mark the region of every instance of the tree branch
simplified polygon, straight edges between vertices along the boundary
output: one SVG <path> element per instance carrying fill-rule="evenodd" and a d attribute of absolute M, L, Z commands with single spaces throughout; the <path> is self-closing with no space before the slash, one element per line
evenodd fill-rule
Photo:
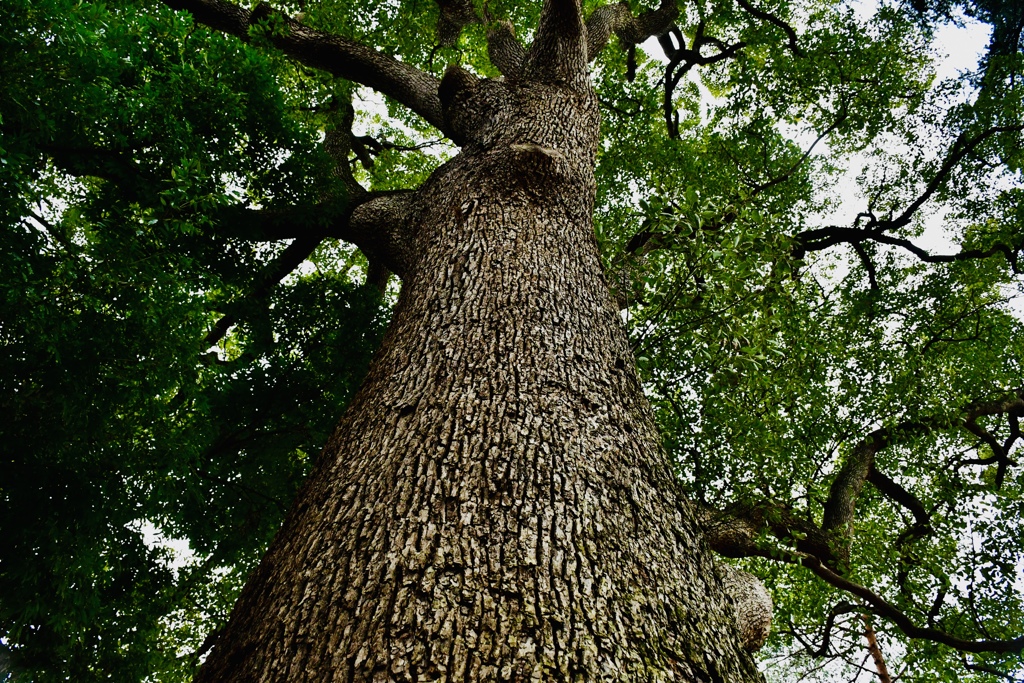
<path fill-rule="evenodd" d="M 844 564 L 848 562 L 851 542 L 856 501 L 873 465 L 875 454 L 881 449 L 888 445 L 891 434 L 889 429 L 877 429 L 853 449 L 843 466 L 837 474 L 830 488 L 829 498 L 824 505 L 822 531 L 842 541 L 837 547 L 837 552 Z"/>
<path fill-rule="evenodd" d="M 452 47 L 456 45 L 462 30 L 465 26 L 474 23 L 478 23 L 482 20 L 477 14 L 472 0 L 435 0 L 439 10 L 439 15 L 437 27 L 437 38 L 439 47 Z"/>
<path fill-rule="evenodd" d="M 755 7 L 745 0 L 737 0 L 738 4 L 748 13 L 759 19 L 770 23 L 781 29 L 786 33 L 788 40 L 788 47 L 797 57 L 804 57 L 806 53 L 797 45 L 797 36 L 792 26 L 776 16 L 768 12 Z"/>
<path fill-rule="evenodd" d="M 740 557 L 757 556 L 775 558 L 775 549 L 766 547 L 762 539 L 764 531 L 768 532 L 781 542 L 792 545 L 801 552 L 824 558 L 831 563 L 839 562 L 830 545 L 830 539 L 811 522 L 795 514 L 791 510 L 771 501 L 758 502 L 733 505 L 721 512 L 705 507 L 699 507 L 702 517 L 705 536 L 711 548 L 716 552 L 726 557 Z"/>
<path fill-rule="evenodd" d="M 252 209 L 238 205 L 222 209 L 217 215 L 216 231 L 221 235 L 253 240 L 277 241 L 287 239 L 295 239 L 289 250 L 299 244 L 312 244 L 304 256 L 292 266 L 296 266 L 325 238 L 337 238 L 354 244 L 372 261 L 379 261 L 401 278 L 415 261 L 411 235 L 407 234 L 415 191 L 410 190 L 374 193 L 363 191 L 362 197 L 341 204 L 328 200 L 313 206 L 298 206 L 285 209 Z"/>
<path fill-rule="evenodd" d="M 919 196 L 897 217 L 880 220 L 871 211 L 858 215 L 853 227 L 832 226 L 806 231 L 795 236 L 793 253 L 796 258 L 802 258 L 808 251 L 819 251 L 841 243 L 855 244 L 868 241 L 898 246 L 910 252 L 922 261 L 932 263 L 945 263 L 964 260 L 986 258 L 1002 252 L 1015 273 L 1022 272 L 1018 264 L 1018 252 L 1024 250 L 1024 239 L 1018 244 L 998 244 L 987 249 L 972 249 L 949 255 L 933 255 L 906 239 L 890 236 L 885 233 L 908 225 L 917 211 L 929 200 L 947 180 L 959 163 L 986 140 L 997 134 L 1024 130 L 1024 125 L 993 126 L 968 139 L 963 132 L 954 142 L 941 165 Z M 864 227 L 859 227 L 862 216 L 868 219 Z"/>
<path fill-rule="evenodd" d="M 411 230 L 413 217 L 418 211 L 418 194 L 413 190 L 374 194 L 366 201 L 355 208 L 347 222 L 338 226 L 334 236 L 357 245 L 372 263 L 377 261 L 401 278 L 407 277 L 416 263 L 415 237 Z"/>
<path fill-rule="evenodd" d="M 889 230 L 908 225 L 913 215 L 948 179 L 953 169 L 969 154 L 983 142 L 994 135 L 1007 132 L 1015 132 L 1024 130 L 1024 124 L 1015 126 L 997 126 L 989 128 L 969 139 L 965 139 L 965 133 L 961 133 L 951 147 L 943 164 L 918 198 L 914 200 L 900 216 L 895 219 L 884 221 L 878 229 Z"/>
<path fill-rule="evenodd" d="M 896 482 L 878 470 L 876 464 L 872 463 L 867 479 L 877 490 L 892 501 L 900 505 L 906 509 L 914 516 L 915 524 L 921 527 L 926 527 L 930 525 L 931 517 L 920 501 Z"/>
<path fill-rule="evenodd" d="M 909 637 L 924 639 L 943 644 L 965 652 L 1024 652 L 1024 637 L 1011 640 L 995 640 L 989 639 L 974 641 L 962 639 L 931 627 L 920 627 L 914 624 L 910 618 L 883 598 L 869 589 L 848 579 L 827 566 L 816 556 L 809 553 L 778 548 L 769 551 L 759 547 L 744 549 L 754 551 L 743 553 L 803 565 L 832 586 L 861 598 L 871 609 L 872 613 L 887 619 Z M 840 613 L 854 610 L 842 610 L 832 615 L 826 625 L 822 646 L 814 655 L 823 656 L 827 652 L 828 640 L 831 624 Z M 708 537 L 713 550 L 721 552 L 721 544 L 715 542 L 721 540 L 712 530 Z"/>
<path fill-rule="evenodd" d="M 62 229 L 54 225 L 48 221 L 40 214 L 38 214 L 30 209 L 25 209 L 28 215 L 38 226 L 42 227 L 44 232 L 53 240 L 59 244 L 64 251 L 70 255 L 77 255 L 81 253 L 82 249 L 73 243 L 67 236 Z M 32 226 L 34 230 L 38 231 L 38 227 Z M 28 224 L 27 220 L 22 223 Z"/>
<path fill-rule="evenodd" d="M 742 41 L 728 46 L 719 39 L 704 35 L 705 25 L 703 21 L 698 24 L 690 49 L 686 47 L 685 37 L 676 26 L 657 37 L 669 61 L 666 67 L 664 82 L 663 108 L 668 133 L 671 138 L 679 138 L 679 125 L 678 116 L 673 104 L 674 91 L 683 76 L 694 66 L 712 64 L 735 56 L 738 51 L 747 45 Z M 706 57 L 701 53 L 704 45 L 710 45 L 718 49 L 717 53 Z"/>
<path fill-rule="evenodd" d="M 868 645 L 868 650 L 875 664 L 880 683 L 892 683 L 892 679 L 889 674 L 880 648 L 878 644 L 876 634 L 872 626 L 869 615 L 861 613 L 860 618 L 864 624 L 864 635 Z"/>
<path fill-rule="evenodd" d="M 772 616 L 774 608 L 771 598 L 763 584 L 757 577 L 723 562 L 717 562 L 716 571 L 721 579 L 726 592 L 732 599 L 742 646 L 746 651 L 753 652 L 759 650 L 767 639 L 771 629 Z"/>
<path fill-rule="evenodd" d="M 856 502 L 864 485 L 873 475 L 881 490 L 898 502 L 909 507 L 919 523 L 927 525 L 929 517 L 917 501 L 894 482 L 880 474 L 874 467 L 874 459 L 877 452 L 890 445 L 896 436 L 914 433 L 926 433 L 945 426 L 943 418 L 904 422 L 891 428 L 879 428 L 869 434 L 850 454 L 846 462 L 837 474 L 830 488 L 829 498 L 824 505 L 822 531 L 835 541 L 842 541 L 841 545 L 836 545 L 836 553 L 844 560 L 848 562 Z M 964 408 L 963 426 L 970 431 L 979 417 L 1013 412 L 1024 409 L 1024 397 L 1014 396 L 1003 400 L 971 404 Z M 999 444 L 992 439 L 998 449 Z"/>
<path fill-rule="evenodd" d="M 351 199 L 357 203 L 365 199 L 367 194 L 365 188 L 357 182 L 352 172 L 349 156 L 353 149 L 354 138 L 352 128 L 355 118 L 355 112 L 350 100 L 344 100 L 333 97 L 327 110 L 327 122 L 323 144 L 325 150 L 334 162 L 334 175 L 342 181 Z"/>
<path fill-rule="evenodd" d="M 815 650 L 811 651 L 809 645 L 805 645 L 810 656 L 817 658 L 826 657 L 829 652 L 831 637 L 831 632 L 834 627 L 836 619 L 841 615 L 859 611 L 858 606 L 844 602 L 839 602 L 830 610 L 823 627 L 821 641 L 821 645 Z"/>
<path fill-rule="evenodd" d="M 40 145 L 39 149 L 50 158 L 57 167 L 72 176 L 79 177 L 87 176 L 110 181 L 116 183 L 118 190 L 133 200 L 140 201 L 147 193 L 148 174 L 128 153 L 87 144 L 76 144 L 72 142 L 53 143 Z"/>
<path fill-rule="evenodd" d="M 991 675 L 1006 681 L 1009 683 L 1019 683 L 1019 679 L 1013 675 L 982 665 L 974 664 L 968 661 L 965 655 L 961 660 L 964 667 L 971 671 L 977 671 Z"/>
<path fill-rule="evenodd" d="M 999 244 L 984 250 L 978 249 L 964 250 L 956 254 L 942 255 L 934 255 L 917 246 L 907 239 L 895 237 L 868 228 L 830 226 L 802 232 L 794 237 L 794 246 L 792 252 L 795 258 L 803 258 L 807 252 L 820 251 L 839 244 L 855 245 L 868 241 L 900 247 L 916 256 L 919 260 L 929 263 L 949 263 L 959 261 L 988 258 L 997 254 L 1003 254 L 1015 273 L 1022 272 L 1018 264 L 1018 252 L 1024 249 L 1024 239 L 1020 245 Z"/>
<path fill-rule="evenodd" d="M 856 243 L 851 245 L 858 256 L 868 275 L 869 287 L 872 291 L 877 291 L 879 288 L 877 277 L 877 272 L 873 262 L 862 243 Z"/>
<path fill-rule="evenodd" d="M 873 613 L 887 619 L 909 637 L 923 639 L 947 645 L 961 651 L 977 653 L 982 652 L 1024 652 L 1024 637 L 1008 640 L 985 640 L 973 641 L 961 639 L 937 629 L 917 626 L 902 612 L 874 592 L 838 574 L 827 567 L 816 557 L 794 551 L 792 560 L 807 568 L 831 585 L 861 598 L 870 606 Z"/>
<path fill-rule="evenodd" d="M 781 174 L 763 183 L 752 186 L 751 196 L 755 196 L 768 189 L 787 180 L 804 164 L 818 144 L 831 133 L 844 123 L 848 117 L 848 110 L 844 103 L 836 119 L 816 137 L 816 138 L 793 164 L 785 171 Z"/>
<path fill-rule="evenodd" d="M 526 56 L 526 51 L 516 36 L 513 24 L 506 20 L 491 23 L 487 30 L 488 56 L 493 65 L 507 78 L 514 80 L 519 78 Z"/>
<path fill-rule="evenodd" d="M 586 21 L 587 49 L 587 59 L 593 61 L 607 45 L 613 33 L 618 36 L 627 49 L 644 42 L 649 37 L 663 34 L 670 29 L 678 16 L 679 12 L 676 0 L 663 0 L 657 9 L 645 12 L 635 17 L 625 3 L 616 3 L 597 8 Z"/>
<path fill-rule="evenodd" d="M 582 17 L 580 0 L 545 0 L 542 9 L 539 24 L 532 44 L 527 52 L 523 69 L 523 77 L 537 82 L 562 84 L 574 90 L 586 91 L 589 86 L 587 67 L 586 29 Z"/>
<path fill-rule="evenodd" d="M 345 220 L 345 216 L 352 211 L 346 199 L 326 199 L 321 202 L 310 205 L 298 205 L 278 208 L 254 209 L 240 203 L 218 209 L 211 216 L 213 233 L 220 236 L 252 241 L 277 241 L 295 239 L 338 237 L 337 224 Z"/>
<path fill-rule="evenodd" d="M 245 41 L 250 40 L 250 29 L 271 18 L 284 28 L 267 34 L 265 39 L 289 56 L 305 65 L 326 71 L 338 77 L 367 86 L 399 102 L 445 133 L 445 127 L 437 92 L 439 81 L 433 76 L 364 45 L 341 37 L 311 29 L 264 3 L 259 4 L 252 12 L 224 0 L 163 0 L 171 9 L 188 11 L 197 22 L 219 31 L 233 35 Z"/>
<path fill-rule="evenodd" d="M 256 285 L 244 298 L 258 301 L 266 298 L 274 286 L 290 273 L 301 263 L 309 257 L 322 240 L 322 237 L 306 237 L 296 239 L 275 259 L 268 266 L 260 275 Z M 203 340 L 206 349 L 216 344 L 224 338 L 230 328 L 237 322 L 237 318 L 229 313 L 221 317 L 214 325 Z"/>

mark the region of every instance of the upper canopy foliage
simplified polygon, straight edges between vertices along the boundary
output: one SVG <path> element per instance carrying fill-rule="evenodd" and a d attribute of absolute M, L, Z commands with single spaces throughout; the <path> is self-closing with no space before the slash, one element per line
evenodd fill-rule
<path fill-rule="evenodd" d="M 1019 458 L 1024 399 L 1024 223 L 1023 6 L 1015 0 L 889 2 L 700 0 L 680 2 L 671 29 L 637 49 L 624 28 L 591 64 L 604 118 L 595 222 L 607 269 L 680 480 L 707 516 L 712 546 L 761 575 L 776 601 L 775 631 L 762 657 L 771 680 L 835 680 L 869 661 L 864 618 L 874 628 L 890 672 L 905 681 L 999 681 L 1019 677 L 1024 618 L 1024 483 Z M 429 97 L 449 63 L 490 78 L 509 70 L 496 46 L 509 27 L 528 45 L 541 3 L 320 2 L 277 5 L 309 27 L 401 58 L 400 76 L 422 69 L 425 99 L 390 90 L 370 69 L 315 70 L 293 40 L 301 32 L 288 16 L 258 9 L 238 31 L 212 30 L 160 3 L 0 0 L 0 134 L 0 340 L 0 667 L 25 671 L 13 680 L 186 680 L 297 487 L 363 373 L 387 316 L 386 273 L 351 215 L 375 193 L 413 188 L 454 150 Z M 982 22 L 991 35 L 977 68 L 940 78 L 937 35 L 965 22 Z M 164 538 L 186 540 L 194 553 L 173 558 Z M 395 98 L 382 101 L 359 84 L 376 84 Z M 196 9 L 216 2 L 167 2 Z"/>

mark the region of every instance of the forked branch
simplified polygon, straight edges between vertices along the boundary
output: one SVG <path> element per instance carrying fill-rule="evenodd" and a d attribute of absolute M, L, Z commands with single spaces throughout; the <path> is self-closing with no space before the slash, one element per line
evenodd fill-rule
<path fill-rule="evenodd" d="M 864 484 L 872 481 L 882 494 L 913 512 L 917 526 L 928 525 L 929 517 L 918 501 L 895 482 L 880 473 L 875 466 L 875 455 L 899 438 L 916 434 L 926 434 L 949 426 L 945 418 L 906 421 L 891 428 L 878 428 L 853 448 L 831 485 L 829 497 L 824 506 L 822 531 L 833 539 L 833 547 L 841 558 L 848 561 L 856 503 Z M 962 426 L 978 436 L 980 428 L 976 422 L 981 416 L 1008 415 L 1012 418 L 1024 409 L 1024 396 L 1014 395 L 1001 400 L 971 404 L 964 408 Z M 986 443 L 995 444 L 996 456 L 1004 452 L 1001 445 L 990 436 Z"/>
<path fill-rule="evenodd" d="M 904 422 L 894 427 L 876 429 L 855 447 L 833 482 L 820 529 L 807 519 L 769 501 L 734 506 L 723 512 L 704 511 L 703 523 L 709 543 L 716 552 L 730 557 L 755 556 L 803 565 L 831 585 L 861 598 L 873 613 L 890 621 L 911 638 L 921 638 L 948 645 L 965 652 L 1019 652 L 1024 650 L 1024 636 L 1011 640 L 986 639 L 974 641 L 960 638 L 933 627 L 942 598 L 937 598 L 928 614 L 928 627 L 918 626 L 904 613 L 873 591 L 845 576 L 856 501 L 865 483 L 871 483 L 887 498 L 912 513 L 915 522 L 895 540 L 897 547 L 912 536 L 930 533 L 932 515 L 914 495 L 878 470 L 875 464 L 876 453 L 904 437 L 959 426 L 972 433 L 996 452 L 980 464 L 1000 463 L 999 454 L 1006 454 L 1020 436 L 1020 417 L 1024 416 L 1024 389 L 1018 389 L 1000 399 L 964 405 L 960 419 L 952 422 L 946 417 Z M 978 419 L 1005 415 L 1009 423 L 1009 436 L 1002 442 L 978 425 Z M 828 646 L 828 634 L 837 613 L 827 622 L 822 649 L 813 654 L 823 655 Z M 780 543 L 765 541 L 766 534 Z"/>
<path fill-rule="evenodd" d="M 897 217 L 879 218 L 870 210 L 858 216 L 852 227 L 832 226 L 805 231 L 795 236 L 793 253 L 796 258 L 801 258 L 808 252 L 823 250 L 838 244 L 856 245 L 868 242 L 897 246 L 911 253 L 925 263 L 944 263 L 987 258 L 999 254 L 1004 255 L 1013 272 L 1019 274 L 1024 271 L 1020 263 L 1020 256 L 1024 248 L 1024 237 L 1015 243 L 998 243 L 986 249 L 966 249 L 954 254 L 939 255 L 933 254 L 904 238 L 896 237 L 887 233 L 909 225 L 917 213 L 948 181 L 959 164 L 986 141 L 996 135 L 1023 131 L 1024 126 L 992 126 L 970 137 L 964 132 L 954 141 L 939 167 L 918 196 Z"/>
<path fill-rule="evenodd" d="M 287 247 L 260 273 L 254 286 L 244 298 L 255 301 L 264 301 L 275 286 L 310 256 L 323 239 L 311 236 L 296 239 Z M 203 340 L 204 350 L 219 343 L 238 320 L 234 314 L 228 312 L 217 320 Z"/>
<path fill-rule="evenodd" d="M 673 98 L 675 90 L 682 78 L 692 67 L 712 64 L 734 57 L 746 44 L 743 40 L 729 45 L 719 39 L 705 34 L 705 24 L 702 20 L 697 26 L 690 47 L 686 47 L 686 38 L 678 28 L 674 27 L 669 31 L 657 37 L 669 61 L 666 67 L 664 83 L 663 109 L 669 136 L 676 139 L 679 135 L 679 118 L 674 106 Z M 710 55 L 703 55 L 704 46 L 711 46 L 718 51 Z"/>

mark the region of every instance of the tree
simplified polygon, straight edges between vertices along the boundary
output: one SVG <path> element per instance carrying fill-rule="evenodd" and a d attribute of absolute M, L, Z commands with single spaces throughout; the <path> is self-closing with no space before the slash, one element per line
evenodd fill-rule
<path fill-rule="evenodd" d="M 4 0 L 1 51 L 10 96 L 0 105 L 4 287 L 4 464 L 0 529 L 0 643 L 17 680 L 187 679 L 204 656 L 197 679 L 475 680 L 758 680 L 736 627 L 735 604 L 759 584 L 712 554 L 739 559 L 771 589 L 777 606 L 766 674 L 827 665 L 826 679 L 869 658 L 905 680 L 1014 678 L 1022 648 L 1020 418 L 1024 413 L 1021 315 L 1011 307 L 1021 276 L 1021 8 L 1010 2 L 881 4 L 869 18 L 836 3 L 665 3 L 645 8 L 551 0 L 536 6 L 459 2 L 240 7 L 220 0 L 170 0 L 120 6 Z M 935 82 L 928 50 L 937 29 L 970 16 L 993 27 L 978 70 Z M 862 164 L 863 202 L 846 223 L 828 220 L 830 189 L 851 161 Z M 150 526 L 189 541 L 197 557 L 176 570 L 142 534 Z M 951 225 L 947 249 L 922 247 L 930 215 Z M 359 85 L 385 95 L 387 112 L 370 113 Z M 637 46 L 651 38 L 665 58 L 655 60 Z M 229 622 L 226 610 L 251 570 Z"/>

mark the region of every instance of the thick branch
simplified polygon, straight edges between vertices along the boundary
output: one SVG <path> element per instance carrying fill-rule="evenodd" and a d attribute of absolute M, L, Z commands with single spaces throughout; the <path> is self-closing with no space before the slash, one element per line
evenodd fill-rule
<path fill-rule="evenodd" d="M 580 0 L 545 0 L 534 40 L 526 55 L 523 72 L 524 77 L 538 82 L 562 84 L 574 90 L 585 91 L 589 85 L 586 52 L 586 30 L 582 18 Z"/>
<path fill-rule="evenodd" d="M 805 644 L 808 654 L 813 657 L 824 657 L 828 655 L 831 641 L 831 633 L 835 625 L 836 619 L 842 615 L 858 611 L 858 607 L 849 603 L 844 602 L 840 602 L 833 607 L 826 618 L 823 628 L 821 640 L 821 644 L 816 650 L 812 650 L 809 644 Z"/>
<path fill-rule="evenodd" d="M 923 505 L 918 499 L 896 482 L 878 470 L 873 463 L 868 475 L 867 481 L 886 497 L 905 508 L 914 516 L 915 524 L 922 528 L 927 527 L 930 523 L 931 517 Z"/>
<path fill-rule="evenodd" d="M 349 208 L 333 225 L 319 231 L 315 230 L 296 238 L 264 271 L 254 287 L 244 298 L 256 301 L 264 300 L 276 285 L 311 255 L 322 240 L 328 237 L 335 237 L 351 242 L 360 248 L 375 267 L 377 281 L 387 282 L 380 265 L 402 277 L 408 270 L 413 260 L 412 238 L 406 231 L 411 200 L 415 195 L 412 191 L 372 195 L 368 194 L 363 202 Z M 236 209 L 248 221 L 238 221 L 263 227 L 255 229 L 270 230 L 277 226 L 290 225 L 285 218 L 288 212 L 273 212 L 244 209 Z M 237 317 L 229 313 L 219 319 L 203 340 L 206 348 L 218 343 L 237 322 Z"/>
<path fill-rule="evenodd" d="M 889 620 L 907 636 L 941 643 L 965 652 L 1019 652 L 1024 650 L 1024 637 L 1011 640 L 987 640 L 973 641 L 961 639 L 934 628 L 919 627 L 906 615 L 873 591 L 846 578 L 830 568 L 815 555 L 801 551 L 789 551 L 782 548 L 767 549 L 749 544 L 742 548 L 742 555 L 759 556 L 801 564 L 831 585 L 863 599 L 871 608 L 872 612 Z M 750 532 L 760 531 L 752 526 L 744 526 L 745 519 L 731 516 L 728 523 L 709 527 L 708 539 L 713 550 L 719 552 L 737 549 L 735 539 L 751 540 Z M 826 635 L 819 656 L 827 649 L 827 635 L 838 611 L 826 625 Z M 852 611 L 843 608 L 842 612 Z"/>
<path fill-rule="evenodd" d="M 481 81 L 476 76 L 459 66 L 453 64 L 448 66 L 439 86 L 439 97 L 451 139 L 458 145 L 463 146 L 479 138 L 479 133 L 483 125 L 481 107 L 467 103 Z"/>
<path fill-rule="evenodd" d="M 841 543 L 837 545 L 837 552 L 844 560 L 848 559 L 853 527 L 855 506 L 864 484 L 872 476 L 882 492 L 912 510 L 919 524 L 928 524 L 928 515 L 913 497 L 891 480 L 874 470 L 874 459 L 877 452 L 888 446 L 897 435 L 928 433 L 947 424 L 941 418 L 937 420 L 928 419 L 904 422 L 892 428 L 880 428 L 871 433 L 853 449 L 846 462 L 837 474 L 830 488 L 830 495 L 824 506 L 822 531 Z M 1018 395 L 1003 400 L 974 404 L 964 407 L 964 427 L 971 431 L 977 417 L 1011 413 L 1024 409 L 1024 400 Z"/>
<path fill-rule="evenodd" d="M 477 14 L 472 0 L 435 0 L 439 10 L 439 17 L 437 27 L 437 38 L 439 47 L 451 47 L 455 46 L 463 28 L 468 24 L 480 22 L 480 18 Z"/>
<path fill-rule="evenodd" d="M 959 261 L 988 258 L 997 254 L 1003 254 L 1015 272 L 1021 272 L 1018 263 L 1018 252 L 1024 249 L 1024 243 L 1016 245 L 999 244 L 986 249 L 976 249 L 964 250 L 955 254 L 939 255 L 932 254 L 914 244 L 909 240 L 888 235 L 868 228 L 831 226 L 807 231 L 794 236 L 793 256 L 802 259 L 807 252 L 820 251 L 839 244 L 857 245 L 868 241 L 900 247 L 916 256 L 919 260 L 929 263 L 949 263 Z"/>
<path fill-rule="evenodd" d="M 283 25 L 283 30 L 268 33 L 265 39 L 291 57 L 308 66 L 326 71 L 334 75 L 369 87 L 398 101 L 444 132 L 444 122 L 437 93 L 438 79 L 414 67 L 354 41 L 308 28 L 265 4 L 261 4 L 252 12 L 223 0 L 163 0 L 171 9 L 188 11 L 197 22 L 248 41 L 250 37 L 250 28 L 269 17 Z"/>
<path fill-rule="evenodd" d="M 400 191 L 374 195 L 369 200 L 355 208 L 345 225 L 338 226 L 337 237 L 357 245 L 371 262 L 378 262 L 402 279 L 408 275 L 417 260 L 414 239 L 411 229 L 412 218 L 418 211 L 417 205 L 418 195 L 415 191 Z"/>
<path fill-rule="evenodd" d="M 80 145 L 66 142 L 40 145 L 40 150 L 50 157 L 55 165 L 63 171 L 75 177 L 93 177 L 115 182 L 118 190 L 131 200 L 139 201 L 149 192 L 148 188 L 152 186 L 147 178 L 149 174 L 127 153 L 90 145 Z"/>
<path fill-rule="evenodd" d="M 873 432 L 852 451 L 833 481 L 828 499 L 824 507 L 822 530 L 842 541 L 839 545 L 839 554 L 845 562 L 849 560 L 849 548 L 852 537 L 855 504 L 874 462 L 874 455 L 888 444 L 890 435 L 887 429 L 878 429 Z"/>
<path fill-rule="evenodd" d="M 364 200 L 367 192 L 364 187 L 355 180 L 349 160 L 349 156 L 353 149 L 354 137 L 352 131 L 352 127 L 355 117 L 355 112 L 350 100 L 344 100 L 333 98 L 327 113 L 327 125 L 323 142 L 324 148 L 334 163 L 334 175 L 341 180 L 352 200 L 358 202 Z"/>
<path fill-rule="evenodd" d="M 966 652 L 1024 652 L 1024 637 L 1008 640 L 987 639 L 975 641 L 962 639 L 931 626 L 936 608 L 929 615 L 929 627 L 918 626 L 909 617 L 876 593 L 842 575 L 837 569 L 837 555 L 847 558 L 855 500 L 867 480 L 887 497 L 909 510 L 916 520 L 911 532 L 928 531 L 930 516 L 920 501 L 898 484 L 878 471 L 874 464 L 874 456 L 901 434 L 924 433 L 953 426 L 946 417 L 930 419 L 909 421 L 893 427 L 876 430 L 857 446 L 833 482 L 821 530 L 779 506 L 767 503 L 734 507 L 722 513 L 703 510 L 707 539 L 713 550 L 727 556 L 755 556 L 802 564 L 831 585 L 864 600 L 874 614 L 887 619 L 909 637 L 931 640 Z M 1008 415 L 1011 423 L 1007 442 L 1020 436 L 1018 416 L 1024 415 L 1024 390 L 1019 389 L 999 400 L 964 405 L 960 426 L 967 428 L 983 416 Z M 828 649 L 828 635 L 838 612 L 834 612 L 826 623 L 822 648 L 814 654 L 822 657 Z M 762 539 L 767 530 L 783 543 L 768 546 Z M 846 543 L 837 547 L 837 539 Z"/>
<path fill-rule="evenodd" d="M 28 225 L 34 230 L 38 232 L 40 226 L 47 236 L 58 244 L 67 254 L 72 255 L 81 254 L 82 248 L 74 244 L 68 237 L 63 228 L 51 223 L 39 213 L 26 209 L 27 214 L 31 218 L 35 225 L 27 221 L 22 221 L 22 223 Z"/>
<path fill-rule="evenodd" d="M 238 204 L 218 209 L 211 217 L 212 221 L 211 232 L 216 235 L 251 241 L 278 241 L 292 239 L 322 239 L 328 237 L 339 237 L 337 225 L 351 211 L 345 199 L 332 200 L 310 205 L 300 205 L 271 209 L 254 209 Z"/>
<path fill-rule="evenodd" d="M 589 61 L 595 59 L 608 43 L 613 33 L 617 35 L 627 48 L 644 42 L 647 38 L 664 34 L 671 28 L 679 13 L 676 0 L 663 0 L 658 9 L 645 12 L 635 18 L 626 3 L 617 3 L 600 7 L 593 12 L 586 22 L 587 46 L 587 55 Z"/>
<path fill-rule="evenodd" d="M 746 557 L 751 556 L 774 557 L 774 547 L 767 547 L 762 539 L 766 531 L 784 544 L 789 544 L 801 552 L 824 558 L 831 563 L 838 562 L 829 544 L 829 538 L 811 522 L 798 516 L 784 507 L 770 501 L 761 501 L 753 504 L 735 505 L 724 511 L 716 511 L 705 508 L 701 509 L 706 540 L 714 551 L 726 557 Z"/>
<path fill-rule="evenodd" d="M 519 78 L 526 56 L 526 51 L 515 34 L 514 25 L 505 19 L 494 23 L 489 26 L 487 31 L 488 55 L 493 65 L 506 77 L 513 80 Z"/>
<path fill-rule="evenodd" d="M 328 198 L 316 204 L 273 209 L 256 210 L 240 205 L 224 207 L 211 214 L 213 234 L 253 241 L 276 241 L 288 239 L 321 238 L 333 235 L 331 227 L 344 213 L 348 198 Z M 129 200 L 142 203 L 156 203 L 155 191 L 162 179 L 153 177 L 126 154 L 102 148 L 52 144 L 42 148 L 62 170 L 74 176 L 87 176 L 110 181 Z"/>
<path fill-rule="evenodd" d="M 311 207 L 292 207 L 287 210 L 260 210 L 233 206 L 222 211 L 221 234 L 252 239 L 278 240 L 296 238 L 290 249 L 297 244 L 315 242 L 314 246 L 326 238 L 336 238 L 355 244 L 371 262 L 378 261 L 400 277 L 407 273 L 415 258 L 412 236 L 408 232 L 415 193 L 411 191 L 367 193 L 362 198 L 348 203 L 343 211 L 337 211 L 331 204 L 322 204 Z M 333 211 L 333 220 L 328 222 L 316 221 L 319 212 Z"/>
<path fill-rule="evenodd" d="M 384 225 L 374 229 L 361 225 L 359 221 L 352 223 L 352 215 L 360 205 L 376 199 L 378 195 L 370 195 L 354 177 L 348 155 L 354 150 L 358 158 L 368 167 L 372 165 L 372 159 L 364 141 L 373 138 L 356 138 L 352 132 L 355 113 L 350 101 L 336 101 L 329 110 L 329 125 L 325 134 L 324 147 L 335 163 L 334 174 L 342 180 L 352 198 L 351 207 L 342 220 L 337 222 L 338 230 L 337 236 L 353 242 L 362 241 L 361 249 L 368 259 L 367 282 L 384 293 L 393 268 L 387 264 L 393 264 L 398 260 L 388 247 L 388 239 L 379 237 L 383 234 L 396 233 L 406 227 L 401 224 Z"/>

